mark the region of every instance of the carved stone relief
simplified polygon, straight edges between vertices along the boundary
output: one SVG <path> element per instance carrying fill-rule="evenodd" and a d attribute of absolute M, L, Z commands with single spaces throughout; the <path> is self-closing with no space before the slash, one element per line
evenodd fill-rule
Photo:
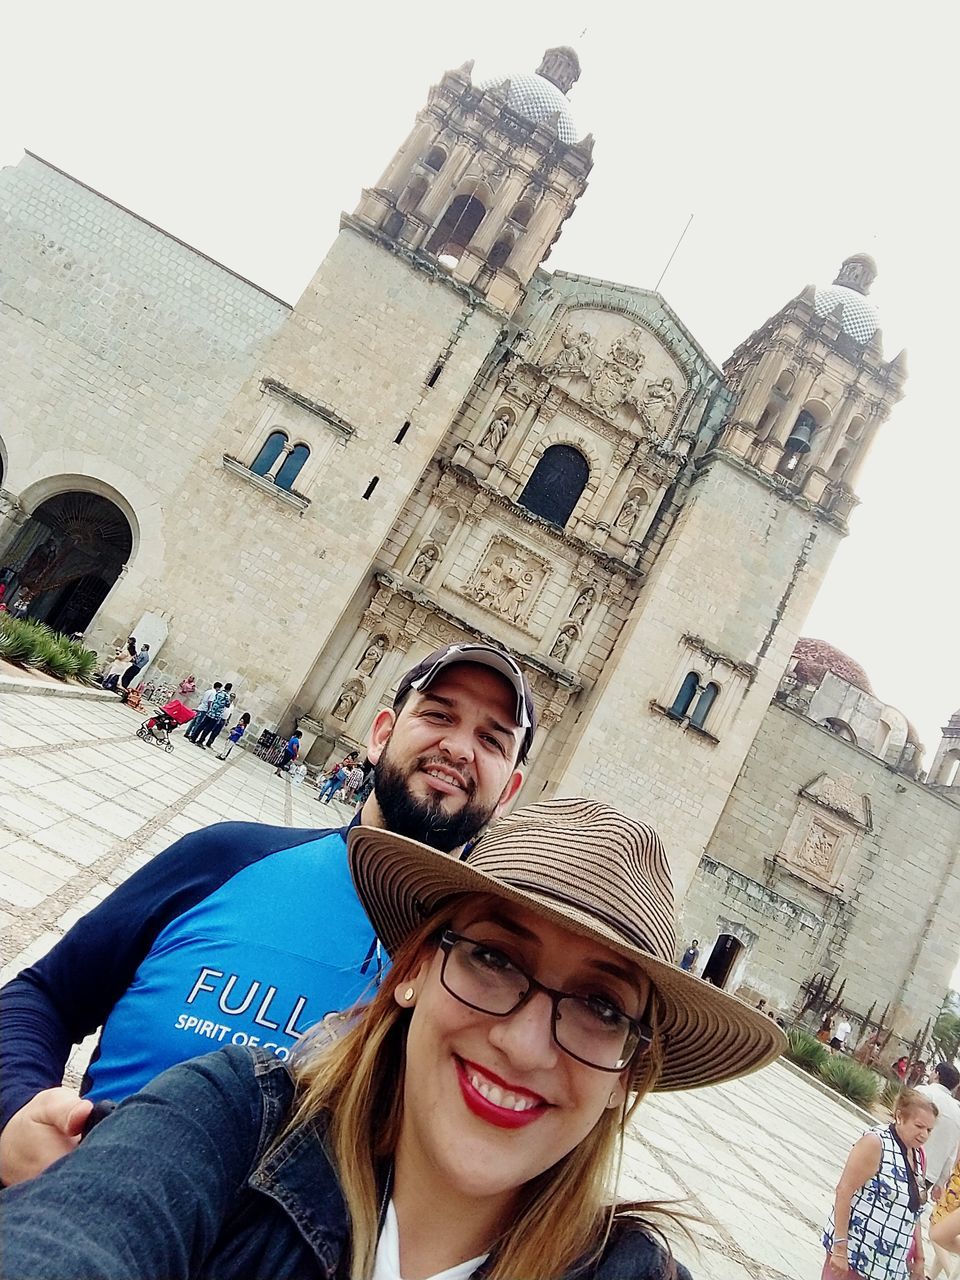
<path fill-rule="evenodd" d="M 492 541 L 464 591 L 479 604 L 515 624 L 522 626 L 549 572 L 547 564 L 531 554 L 527 549 L 507 538 L 499 537 Z"/>
<path fill-rule="evenodd" d="M 499 452 L 513 424 L 513 413 L 508 409 L 500 408 L 489 424 L 480 442 L 480 447 L 486 449 L 495 454 Z"/>
<path fill-rule="evenodd" d="M 828 830 L 819 823 L 815 821 L 810 824 L 805 837 L 794 857 L 797 864 L 807 868 L 820 878 L 827 879 L 832 866 L 841 836 L 835 831 Z"/>
<path fill-rule="evenodd" d="M 387 636 L 379 635 L 374 638 L 357 665 L 356 669 L 359 676 L 370 676 L 381 661 L 388 646 Z"/>
<path fill-rule="evenodd" d="M 355 677 L 345 682 L 331 712 L 332 717 L 343 722 L 347 721 L 354 710 L 365 694 L 365 685 L 362 679 Z"/>
<path fill-rule="evenodd" d="M 568 623 L 561 627 L 550 650 L 549 656 L 561 662 L 566 660 L 573 645 L 579 637 L 579 630 L 575 623 Z"/>
<path fill-rule="evenodd" d="M 422 584 L 425 578 L 439 557 L 438 548 L 431 543 L 426 543 L 418 552 L 409 571 L 409 576 L 415 583 Z"/>
<path fill-rule="evenodd" d="M 628 494 L 615 520 L 615 527 L 628 535 L 632 533 L 640 514 L 647 505 L 648 499 L 646 492 L 642 489 L 633 489 Z"/>
<path fill-rule="evenodd" d="M 569 325 L 561 332 L 561 346 L 550 362 L 543 366 L 543 374 L 548 377 L 572 377 L 589 378 L 595 352 L 594 345 L 596 340 L 586 331 L 576 331 Z"/>

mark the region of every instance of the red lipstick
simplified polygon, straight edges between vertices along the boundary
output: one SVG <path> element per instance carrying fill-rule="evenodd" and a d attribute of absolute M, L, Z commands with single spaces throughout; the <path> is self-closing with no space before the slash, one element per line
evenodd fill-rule
<path fill-rule="evenodd" d="M 454 1058 L 458 1080 L 466 1104 L 470 1111 L 481 1119 L 505 1129 L 517 1129 L 526 1126 L 544 1114 L 549 1105 L 540 1098 L 532 1107 L 522 1111 L 517 1111 L 494 1104 L 475 1088 L 470 1079 L 470 1068 L 458 1058 Z M 476 1073 L 507 1090 L 534 1099 L 538 1096 L 526 1090 L 511 1087 L 504 1082 L 493 1079 L 490 1074 L 477 1068 Z"/>

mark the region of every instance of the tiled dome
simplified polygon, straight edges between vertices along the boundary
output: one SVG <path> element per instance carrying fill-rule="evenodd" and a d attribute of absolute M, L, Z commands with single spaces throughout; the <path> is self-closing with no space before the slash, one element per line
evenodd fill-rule
<path fill-rule="evenodd" d="M 817 288 L 815 293 L 814 308 L 818 316 L 825 317 L 835 310 L 838 305 L 842 304 L 842 331 L 860 343 L 865 344 L 871 339 L 879 327 L 879 317 L 876 309 L 870 300 L 855 290 L 836 284 L 824 287 Z"/>
<path fill-rule="evenodd" d="M 879 328 L 879 318 L 875 307 L 866 296 L 878 272 L 874 260 L 868 254 L 854 254 L 844 261 L 836 278 L 830 286 L 816 288 L 813 308 L 818 316 L 825 317 L 832 313 L 838 306 L 842 307 L 841 321 L 842 332 L 862 344 L 869 342 Z"/>
<path fill-rule="evenodd" d="M 873 691 L 868 676 L 860 664 L 827 642 L 813 638 L 801 637 L 794 646 L 793 657 L 796 661 L 793 675 L 800 683 L 815 686 L 819 685 L 824 675 L 829 671 L 848 683 L 871 695 Z"/>
<path fill-rule="evenodd" d="M 555 127 L 560 141 L 572 145 L 578 141 L 579 135 L 572 116 L 568 100 L 557 86 L 540 74 L 534 73 L 521 73 L 513 75 L 496 77 L 484 81 L 478 86 L 482 91 L 507 86 L 507 106 L 514 112 L 537 124 L 546 124 L 556 115 Z"/>

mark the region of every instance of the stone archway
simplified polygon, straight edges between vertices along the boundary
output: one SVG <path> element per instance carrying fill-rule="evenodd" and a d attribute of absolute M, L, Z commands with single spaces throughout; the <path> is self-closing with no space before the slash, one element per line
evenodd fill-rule
<path fill-rule="evenodd" d="M 726 987 L 732 971 L 744 948 L 743 943 L 731 934 L 721 933 L 717 939 L 701 974 L 703 979 L 722 989 Z"/>
<path fill-rule="evenodd" d="M 19 594 L 30 593 L 28 614 L 65 633 L 82 632 L 88 627 L 128 561 L 134 546 L 134 533 L 124 512 L 107 496 L 81 489 L 69 489 L 39 502 L 4 556 L 17 574 Z"/>

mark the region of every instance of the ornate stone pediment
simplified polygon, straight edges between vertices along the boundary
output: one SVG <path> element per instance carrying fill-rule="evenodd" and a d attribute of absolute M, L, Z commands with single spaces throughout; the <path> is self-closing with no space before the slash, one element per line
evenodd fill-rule
<path fill-rule="evenodd" d="M 871 829 L 871 811 L 869 798 L 856 790 L 854 781 L 849 775 L 841 774 L 834 776 L 824 772 L 801 789 L 800 794 L 825 809 L 836 815 L 847 818 L 864 830 Z"/>

